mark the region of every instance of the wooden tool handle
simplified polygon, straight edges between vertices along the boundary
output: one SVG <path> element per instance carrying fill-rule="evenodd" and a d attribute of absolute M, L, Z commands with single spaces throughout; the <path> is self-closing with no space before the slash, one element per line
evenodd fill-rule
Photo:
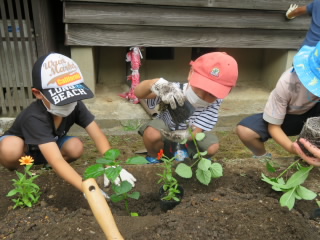
<path fill-rule="evenodd" d="M 106 200 L 102 194 L 100 189 L 93 177 L 82 182 L 82 188 L 84 192 L 89 203 L 91 209 L 96 219 L 106 236 L 107 240 L 122 240 L 124 239 L 121 235 L 117 227 L 115 222 L 111 211 L 106 201 Z"/>

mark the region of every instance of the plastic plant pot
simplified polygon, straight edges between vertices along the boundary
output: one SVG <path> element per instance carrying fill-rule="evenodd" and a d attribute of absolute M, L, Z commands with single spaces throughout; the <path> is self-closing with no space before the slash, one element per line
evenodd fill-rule
<path fill-rule="evenodd" d="M 165 196 L 166 193 L 163 188 L 163 186 L 161 186 L 159 190 L 160 202 L 160 207 L 162 211 L 167 212 L 169 210 L 171 210 L 179 204 L 180 204 L 184 194 L 184 190 L 182 186 L 179 185 L 178 187 L 178 191 L 179 189 L 180 193 L 176 194 L 176 197 L 179 198 L 179 201 L 171 200 L 165 200 L 161 199 Z"/>
<path fill-rule="evenodd" d="M 313 157 L 313 153 L 312 155 L 299 141 L 300 138 L 304 138 L 317 147 L 320 148 L 320 117 L 310 117 L 312 118 L 308 118 L 303 127 L 298 138 L 298 140 L 297 142 L 304 153 L 308 156 Z"/>

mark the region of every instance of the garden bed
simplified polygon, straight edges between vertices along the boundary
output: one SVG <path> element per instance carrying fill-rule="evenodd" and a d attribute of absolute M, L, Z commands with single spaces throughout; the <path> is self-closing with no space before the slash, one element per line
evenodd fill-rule
<path fill-rule="evenodd" d="M 265 164 L 250 158 L 225 158 L 222 149 L 216 159 L 224 166 L 224 176 L 211 182 L 208 186 L 202 185 L 195 179 L 184 179 L 177 177 L 184 189 L 185 193 L 181 203 L 172 210 L 165 213 L 161 211 L 158 196 L 159 187 L 157 174 L 162 170 L 157 164 L 140 166 L 125 166 L 137 179 L 135 190 L 141 192 L 140 200 L 130 200 L 129 205 L 131 212 L 138 212 L 140 217 L 130 217 L 126 211 L 123 203 L 109 203 L 119 230 L 125 239 L 224 239 L 228 240 L 237 239 L 304 239 L 313 240 L 320 239 L 320 223 L 317 219 L 311 220 L 310 215 L 317 206 L 316 201 L 309 201 L 299 200 L 292 211 L 279 205 L 280 193 L 273 191 L 269 185 L 261 180 L 261 173 L 270 174 L 266 172 Z M 104 234 L 94 217 L 88 203 L 80 192 L 62 180 L 51 170 L 45 170 L 38 168 L 37 172 L 41 176 L 36 180 L 43 192 L 40 203 L 32 208 L 12 209 L 13 204 L 10 199 L 5 197 L 12 187 L 11 179 L 16 177 L 15 173 L 0 168 L 0 214 L 1 218 L 0 227 L 0 239 L 75 239 L 79 240 L 90 239 L 105 239 Z M 114 148 L 124 144 L 122 151 L 124 159 L 142 146 L 137 144 L 136 136 L 118 136 L 111 141 Z M 97 154 L 88 139 L 84 137 L 87 155 L 73 164 L 79 173 L 83 173 L 86 167 L 95 162 Z M 320 186 L 319 182 L 320 172 L 318 168 L 314 168 L 304 185 L 316 192 L 320 192 Z M 275 159 L 284 169 L 294 160 L 291 156 L 279 157 Z M 97 183 L 102 186 L 100 178 Z M 236 145 L 235 139 L 232 146 Z M 239 156 L 237 151 L 234 156 Z M 246 152 L 240 154 L 250 154 Z"/>

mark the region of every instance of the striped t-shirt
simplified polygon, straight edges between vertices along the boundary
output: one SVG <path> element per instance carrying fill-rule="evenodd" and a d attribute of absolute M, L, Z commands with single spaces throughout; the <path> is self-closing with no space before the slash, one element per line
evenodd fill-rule
<path fill-rule="evenodd" d="M 189 125 L 192 125 L 202 129 L 205 131 L 209 131 L 213 129 L 216 124 L 218 120 L 218 112 L 221 104 L 223 100 L 218 98 L 216 101 L 207 107 L 202 107 L 196 108 L 194 113 L 190 116 L 188 120 L 187 120 Z M 168 110 L 159 113 L 156 118 L 162 119 L 168 127 L 172 130 L 184 130 L 189 126 L 185 123 L 181 123 L 177 126 L 173 121 L 171 116 Z M 147 99 L 147 104 L 150 109 L 154 109 L 162 100 L 158 97 L 152 99 Z M 184 91 L 188 84 L 184 82 L 183 87 Z M 179 88 L 180 83 L 173 83 Z"/>

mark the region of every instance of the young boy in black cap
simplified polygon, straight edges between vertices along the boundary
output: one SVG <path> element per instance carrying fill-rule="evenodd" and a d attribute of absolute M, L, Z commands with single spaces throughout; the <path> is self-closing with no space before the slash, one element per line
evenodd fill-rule
<path fill-rule="evenodd" d="M 26 155 L 31 155 L 34 159 L 36 164 L 49 163 L 54 170 L 65 180 L 81 191 L 82 191 L 82 177 L 68 164 L 79 158 L 83 152 L 83 144 L 79 138 L 66 135 L 74 123 L 77 124 L 85 129 L 89 135 L 94 141 L 99 152 L 103 154 L 111 148 L 108 140 L 95 121 L 93 116 L 81 100 L 91 98 L 94 96 L 90 89 L 84 83 L 83 76 L 77 64 L 71 59 L 63 55 L 55 53 L 51 53 L 38 59 L 34 65 L 32 72 L 33 86 L 32 91 L 37 100 L 32 103 L 23 111 L 19 114 L 10 129 L 5 132 L 0 138 L 0 164 L 11 170 L 19 168 L 19 158 Z M 134 185 L 135 178 L 130 173 L 123 169 L 121 175 L 123 181 L 127 180 Z"/>

